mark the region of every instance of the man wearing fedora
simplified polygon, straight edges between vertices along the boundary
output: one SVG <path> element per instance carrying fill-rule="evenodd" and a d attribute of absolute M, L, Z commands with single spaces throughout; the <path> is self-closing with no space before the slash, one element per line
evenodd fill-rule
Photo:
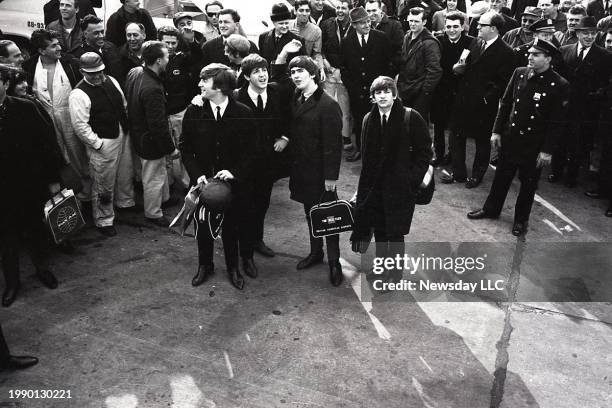
<path fill-rule="evenodd" d="M 554 183 L 562 178 L 565 169 L 565 186 L 572 187 L 576 185 L 580 165 L 586 163 L 587 155 L 593 144 L 593 136 L 596 132 L 602 97 L 607 86 L 612 67 L 612 53 L 594 43 L 597 33 L 596 21 L 591 15 L 582 18 L 576 28 L 578 40 L 576 44 L 562 46 L 560 50 L 567 69 L 567 74 L 566 78 L 571 84 L 569 115 L 568 125 L 553 155 L 552 171 L 547 180 Z"/>
<path fill-rule="evenodd" d="M 305 42 L 303 38 L 290 30 L 293 17 L 288 7 L 283 3 L 279 3 L 272 6 L 270 18 L 274 25 L 273 29 L 267 32 L 260 34 L 258 41 L 260 55 L 270 63 L 268 64 L 274 64 L 277 58 L 287 44 L 295 40 L 299 41 L 303 46 L 295 52 L 287 54 L 285 59 L 287 63 L 294 57 L 298 55 L 306 55 Z"/>
<path fill-rule="evenodd" d="M 370 85 L 374 79 L 381 75 L 394 77 L 396 73 L 392 66 L 393 51 L 390 41 L 383 32 L 371 29 L 369 15 L 363 7 L 356 7 L 349 12 L 349 16 L 353 30 L 348 31 L 341 44 L 341 78 L 348 91 L 351 111 L 353 118 L 353 131 L 355 135 L 356 148 L 352 154 L 347 157 L 346 161 L 355 161 L 361 159 L 361 133 L 363 118 L 370 110 L 371 106 L 369 90 Z"/>
<path fill-rule="evenodd" d="M 113 204 L 120 208 L 130 208 L 135 206 L 132 178 L 133 168 L 131 150 L 128 137 L 127 102 L 117 80 L 104 74 L 105 67 L 101 57 L 97 53 L 87 52 L 80 57 L 80 68 L 83 78 L 71 93 L 69 98 L 70 116 L 75 133 L 88 149 L 89 164 L 92 180 L 92 206 L 94 223 L 99 232 L 110 237 L 117 235 L 114 225 L 115 214 Z"/>
<path fill-rule="evenodd" d="M 555 140 L 562 131 L 569 99 L 569 83 L 551 68 L 551 61 L 558 50 L 553 44 L 545 40 L 537 40 L 528 50 L 528 67 L 520 67 L 515 70 L 502 99 L 493 128 L 491 144 L 499 153 L 499 160 L 489 195 L 483 207 L 467 214 L 468 219 L 498 218 L 501 212 L 510 186 L 517 171 L 521 184 L 516 204 L 512 234 L 516 236 L 524 235 L 527 231 L 529 217 L 542 167 L 550 163 L 552 150 Z"/>

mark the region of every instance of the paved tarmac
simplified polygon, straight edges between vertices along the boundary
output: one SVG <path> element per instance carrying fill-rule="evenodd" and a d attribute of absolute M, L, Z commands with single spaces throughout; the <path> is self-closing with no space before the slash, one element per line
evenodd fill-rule
<path fill-rule="evenodd" d="M 602 408 L 612 406 L 612 314 L 610 284 L 612 220 L 603 216 L 607 202 L 585 198 L 580 188 L 570 189 L 542 181 L 526 241 L 515 239 L 510 232 L 516 189 L 511 192 L 500 220 L 469 221 L 464 214 L 484 203 L 492 177 L 491 171 L 481 187 L 468 191 L 461 185 L 438 185 L 433 204 L 417 208 L 407 247 L 419 251 L 437 241 L 435 250 L 450 253 L 489 251 L 506 254 L 497 259 L 492 271 L 507 279 L 504 301 L 461 297 L 454 293 L 428 293 L 420 297 L 404 293 L 370 294 L 359 273 L 360 258 L 349 251 L 348 234 L 341 236 L 342 264 L 348 278 L 340 288 L 331 287 L 325 263 L 304 271 L 296 271 L 295 263 L 308 252 L 307 230 L 301 205 L 289 200 L 287 179 L 276 184 L 266 226 L 266 242 L 279 254 L 272 260 L 255 255 L 260 274 L 256 281 L 248 278 L 244 292 L 234 289 L 226 279 L 221 242 L 216 244 L 216 277 L 197 289 L 189 285 L 197 267 L 194 237 L 183 237 L 144 223 L 141 215 L 120 215 L 117 221 L 118 237 L 106 238 L 90 227 L 75 239 L 77 255 L 56 255 L 52 264 L 61 285 L 54 292 L 41 286 L 28 263 L 23 262 L 21 295 L 11 307 L 0 310 L 3 329 L 13 353 L 37 355 L 41 363 L 25 371 L 0 373 L 0 406 L 17 407 L 199 408 L 204 407 L 395 407 L 458 408 L 501 407 Z M 70 390 L 71 399 L 9 399 L 9 390 Z M 341 198 L 349 198 L 355 190 L 360 164 L 344 163 L 339 186 Z M 557 273 L 567 264 L 576 273 L 569 277 Z"/>

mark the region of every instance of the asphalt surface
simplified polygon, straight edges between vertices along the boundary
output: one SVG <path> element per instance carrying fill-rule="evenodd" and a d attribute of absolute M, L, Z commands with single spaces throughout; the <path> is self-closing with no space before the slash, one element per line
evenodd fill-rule
<path fill-rule="evenodd" d="M 0 406 L 33 407 L 182 407 L 469 407 L 586 407 L 612 407 L 612 317 L 610 281 L 612 220 L 603 216 L 607 202 L 585 198 L 581 188 L 570 189 L 542 181 L 526 239 L 518 240 L 510 234 L 516 189 L 514 184 L 500 220 L 469 221 L 464 214 L 483 205 L 493 176 L 490 171 L 481 186 L 469 191 L 461 185 L 438 185 L 432 204 L 417 208 L 407 247 L 417 253 L 429 248 L 438 254 L 495 253 L 490 272 L 505 279 L 504 298 L 467 297 L 451 293 L 371 293 L 359 271 L 361 259 L 349 250 L 348 233 L 341 236 L 341 259 L 347 279 L 341 287 L 331 287 L 325 263 L 304 271 L 295 270 L 296 262 L 308 252 L 307 230 L 301 205 L 289 200 L 287 179 L 276 184 L 266 226 L 266 241 L 277 253 L 276 258 L 255 257 L 261 275 L 255 280 L 248 278 L 242 293 L 227 282 L 220 240 L 216 247 L 216 276 L 196 289 L 189 284 L 197 268 L 195 239 L 145 224 L 141 214 L 120 215 L 116 223 L 119 235 L 107 239 L 91 227 L 75 238 L 76 255 L 56 254 L 51 263 L 61 285 L 53 291 L 40 286 L 29 263 L 23 262 L 21 295 L 11 307 L 0 310 L 3 329 L 13 353 L 39 356 L 40 364 L 24 371 L 0 372 Z M 10 390 L 70 390 L 71 399 L 10 399 Z M 350 198 L 355 189 L 360 164 L 343 163 L 339 189 L 341 198 Z"/>

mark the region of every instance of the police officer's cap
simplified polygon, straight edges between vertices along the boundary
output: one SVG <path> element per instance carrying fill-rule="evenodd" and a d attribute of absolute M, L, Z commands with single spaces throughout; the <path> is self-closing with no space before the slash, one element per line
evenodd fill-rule
<path fill-rule="evenodd" d="M 528 48 L 528 53 L 544 53 L 551 57 L 555 55 L 559 52 L 557 48 L 551 42 L 544 40 L 536 39 L 529 49 Z"/>
<path fill-rule="evenodd" d="M 532 32 L 541 32 L 550 31 L 554 32 L 555 31 L 555 27 L 552 19 L 540 19 L 529 26 L 528 29 Z"/>

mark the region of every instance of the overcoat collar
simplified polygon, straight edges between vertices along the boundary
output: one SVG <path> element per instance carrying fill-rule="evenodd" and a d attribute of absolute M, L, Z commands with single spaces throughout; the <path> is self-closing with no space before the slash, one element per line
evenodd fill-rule
<path fill-rule="evenodd" d="M 298 106 L 298 101 L 302 94 L 302 92 L 296 89 L 293 99 L 293 105 L 298 107 L 295 110 L 294 117 L 296 118 L 303 115 L 306 112 L 314 108 L 318 102 L 321 98 L 324 91 L 319 85 L 317 89 L 303 104 Z"/>

